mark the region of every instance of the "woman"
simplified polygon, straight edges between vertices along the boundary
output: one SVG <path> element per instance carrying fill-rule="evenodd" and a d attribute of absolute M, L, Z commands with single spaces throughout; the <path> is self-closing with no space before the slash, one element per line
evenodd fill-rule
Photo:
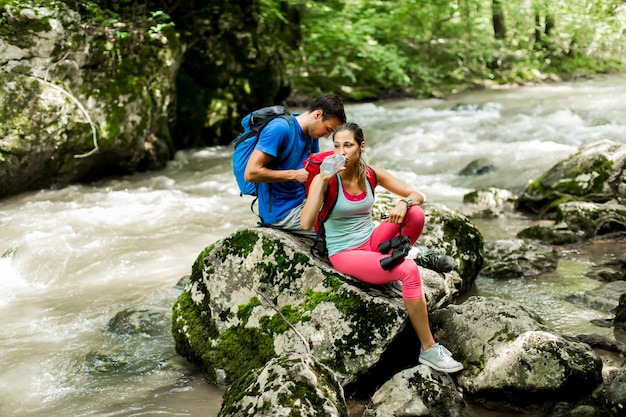
<path fill-rule="evenodd" d="M 426 196 L 381 168 L 371 167 L 380 186 L 404 198 L 398 202 L 390 212 L 387 219 L 375 228 L 371 218 L 371 211 L 374 201 L 374 193 L 366 177 L 368 170 L 362 156 L 365 149 L 365 142 L 362 130 L 356 123 L 345 123 L 338 127 L 333 138 L 335 154 L 342 154 L 346 159 L 345 166 L 331 175 L 320 173 L 312 181 L 301 217 L 301 225 L 304 230 L 313 229 L 318 214 L 324 202 L 324 194 L 330 180 L 334 175 L 338 175 L 338 199 L 324 226 L 329 259 L 336 270 L 366 282 L 378 285 L 400 280 L 402 284 L 402 297 L 411 322 L 421 342 L 419 362 L 442 372 L 456 372 L 463 369 L 463 365 L 452 358 L 451 353 L 443 346 L 435 342 L 429 324 L 427 307 L 418 266 L 412 259 L 404 259 L 396 266 L 388 270 L 382 268 L 380 261 L 389 255 L 378 252 L 378 245 L 398 235 L 401 227 L 403 235 L 408 235 L 412 244 L 417 240 L 424 226 L 426 216 L 419 205 L 425 202 Z"/>

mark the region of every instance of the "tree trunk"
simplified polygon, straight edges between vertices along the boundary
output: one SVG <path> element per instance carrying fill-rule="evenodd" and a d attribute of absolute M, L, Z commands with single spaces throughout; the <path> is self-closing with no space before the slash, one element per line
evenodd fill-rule
<path fill-rule="evenodd" d="M 505 39 L 506 35 L 506 28 L 504 18 L 503 8 L 502 7 L 501 0 L 493 0 L 492 7 L 493 25 L 494 31 L 494 35 L 496 39 Z"/>

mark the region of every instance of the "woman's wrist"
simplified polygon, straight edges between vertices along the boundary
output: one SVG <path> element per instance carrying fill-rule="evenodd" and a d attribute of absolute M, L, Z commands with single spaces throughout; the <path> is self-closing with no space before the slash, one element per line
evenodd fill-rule
<path fill-rule="evenodd" d="M 407 209 L 411 206 L 414 205 L 420 205 L 425 203 L 426 201 L 425 195 L 420 192 L 416 191 L 411 193 L 406 197 L 404 197 L 398 200 L 397 204 L 401 204 L 406 205 Z"/>

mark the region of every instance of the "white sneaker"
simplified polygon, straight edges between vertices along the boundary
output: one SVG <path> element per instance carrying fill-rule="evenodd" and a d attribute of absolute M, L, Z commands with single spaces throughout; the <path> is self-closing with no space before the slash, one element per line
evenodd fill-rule
<path fill-rule="evenodd" d="M 418 247 L 414 246 L 412 246 L 407 255 L 406 258 L 414 260 L 418 257 L 421 252 L 421 251 Z"/>
<path fill-rule="evenodd" d="M 419 362 L 441 372 L 452 373 L 460 371 L 463 369 L 463 364 L 455 360 L 452 356 L 451 352 L 446 348 L 438 343 L 437 343 L 425 351 L 420 346 Z"/>

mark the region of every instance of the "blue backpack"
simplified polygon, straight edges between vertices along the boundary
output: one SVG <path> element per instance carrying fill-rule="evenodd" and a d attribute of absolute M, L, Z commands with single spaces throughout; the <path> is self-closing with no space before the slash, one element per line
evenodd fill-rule
<path fill-rule="evenodd" d="M 245 169 L 251 154 L 254 150 L 261 132 L 270 121 L 275 119 L 281 117 L 288 121 L 291 131 L 291 144 L 293 145 L 295 138 L 295 128 L 292 115 L 286 112 L 283 106 L 276 105 L 276 106 L 265 107 L 252 112 L 243 118 L 241 124 L 244 130 L 234 141 L 235 149 L 232 156 L 232 165 L 235 178 L 240 190 L 240 195 L 257 195 L 257 184 L 246 181 L 244 177 Z"/>

